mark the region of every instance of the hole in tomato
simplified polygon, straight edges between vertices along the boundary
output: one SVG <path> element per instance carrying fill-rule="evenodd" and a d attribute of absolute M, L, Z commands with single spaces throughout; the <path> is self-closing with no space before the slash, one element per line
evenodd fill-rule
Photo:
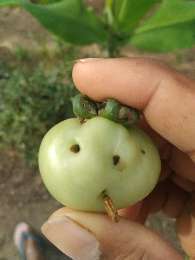
<path fill-rule="evenodd" d="M 146 153 L 144 149 L 141 149 L 141 153 L 144 154 Z"/>
<path fill-rule="evenodd" d="M 115 166 L 119 163 L 120 159 L 120 156 L 118 155 L 114 155 L 112 159 L 113 159 L 113 163 Z"/>
<path fill-rule="evenodd" d="M 71 152 L 76 153 L 78 153 L 80 150 L 80 146 L 77 144 L 75 144 L 70 147 Z"/>

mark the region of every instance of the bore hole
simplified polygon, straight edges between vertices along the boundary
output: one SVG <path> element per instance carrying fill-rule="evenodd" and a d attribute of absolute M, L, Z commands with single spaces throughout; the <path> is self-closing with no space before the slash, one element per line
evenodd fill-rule
<path fill-rule="evenodd" d="M 113 158 L 113 164 L 116 165 L 118 164 L 120 160 L 120 156 L 118 155 L 114 155 Z"/>
<path fill-rule="evenodd" d="M 71 146 L 70 149 L 72 152 L 77 153 L 80 151 L 80 146 L 77 144 L 75 144 Z"/>
<path fill-rule="evenodd" d="M 144 149 L 141 149 L 141 153 L 144 154 L 146 153 Z"/>

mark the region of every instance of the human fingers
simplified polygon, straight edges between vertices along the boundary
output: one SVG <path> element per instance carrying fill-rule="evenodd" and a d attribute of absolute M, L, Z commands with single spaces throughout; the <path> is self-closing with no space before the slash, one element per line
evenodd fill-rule
<path fill-rule="evenodd" d="M 180 240 L 181 244 L 183 248 L 190 258 L 191 259 L 195 259 L 195 217 L 195 207 L 190 208 L 192 209 L 188 209 L 186 208 L 182 215 L 177 219 L 177 230 L 178 236 Z M 192 206 L 195 202 L 194 200 L 192 203 Z"/>
<path fill-rule="evenodd" d="M 172 218 L 175 218 L 179 216 L 182 212 L 189 198 L 189 196 L 187 192 L 186 192 L 181 188 L 176 185 L 168 179 L 164 181 L 159 183 L 155 188 L 149 195 L 150 196 L 146 197 L 142 204 L 142 209 L 140 210 L 140 214 L 141 216 L 144 212 L 151 213 L 155 213 L 161 210 L 162 211 L 167 215 Z"/>
<path fill-rule="evenodd" d="M 179 176 L 188 180 L 194 183 L 194 187 L 195 185 L 195 163 L 183 152 L 175 148 L 173 148 L 171 152 L 170 158 L 168 162 L 169 167 Z M 195 140 L 195 135 L 194 138 Z M 194 101 L 195 103 L 195 100 Z"/>
<path fill-rule="evenodd" d="M 49 218 L 48 222 L 43 225 L 42 230 L 45 236 L 63 252 L 75 260 L 97 260 L 102 259 L 107 260 L 126 259 L 139 260 L 143 259 L 160 260 L 166 258 L 168 260 L 181 260 L 182 258 L 170 245 L 159 236 L 143 226 L 137 223 L 121 218 L 118 224 L 109 220 L 107 216 L 102 214 L 86 213 L 63 208 L 56 212 Z"/>

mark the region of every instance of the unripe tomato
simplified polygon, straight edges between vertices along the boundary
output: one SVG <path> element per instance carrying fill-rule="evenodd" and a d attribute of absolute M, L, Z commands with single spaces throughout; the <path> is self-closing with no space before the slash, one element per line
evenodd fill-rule
<path fill-rule="evenodd" d="M 101 193 L 106 192 L 112 199 L 116 208 L 124 208 L 139 201 L 148 195 L 152 191 L 156 184 L 159 177 L 161 165 L 158 152 L 151 140 L 143 131 L 135 127 L 128 129 L 119 124 L 102 117 L 95 117 L 82 123 L 76 118 L 66 120 L 59 123 L 49 130 L 43 139 L 40 147 L 39 156 L 39 165 L 41 174 L 44 182 L 50 193 L 61 203 L 71 208 L 86 211 L 102 212 L 105 211 Z"/>

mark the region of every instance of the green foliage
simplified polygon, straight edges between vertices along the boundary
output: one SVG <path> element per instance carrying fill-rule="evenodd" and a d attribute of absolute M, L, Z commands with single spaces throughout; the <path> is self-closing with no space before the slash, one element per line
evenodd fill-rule
<path fill-rule="evenodd" d="M 147 20 L 143 25 L 136 30 L 135 34 L 130 41 L 130 43 L 142 49 L 150 51 L 158 51 L 163 52 L 172 51 L 176 49 L 183 48 L 188 48 L 192 47 L 195 42 L 195 2 L 183 0 L 171 0 L 173 1 L 164 0 L 162 4 L 154 15 Z"/>
<path fill-rule="evenodd" d="M 117 25 L 118 30 L 119 30 L 123 33 L 131 33 L 135 27 L 139 24 L 141 18 L 149 11 L 152 6 L 158 2 L 160 1 L 156 0 L 148 0 L 150 1 L 142 0 L 138 0 L 140 1 L 134 0 L 115 0 L 112 7 L 113 9 L 113 13 L 115 17 Z"/>
<path fill-rule="evenodd" d="M 63 83 L 64 79 L 64 66 L 53 68 L 47 73 L 41 65 L 34 70 L 26 71 L 22 68 L 5 68 L 5 64 L 0 67 L 0 142 L 1 146 L 11 147 L 17 149 L 24 158 L 33 165 L 36 165 L 37 152 L 42 138 L 49 128 L 58 122 L 72 116 L 72 106 L 70 102 L 70 98 L 75 92 L 75 91 L 71 83 Z"/>
<path fill-rule="evenodd" d="M 13 5 L 17 5 L 23 7 L 27 11 L 31 13 L 46 29 L 58 36 L 67 42 L 79 45 L 83 45 L 92 43 L 97 42 L 97 43 L 106 41 L 107 34 L 104 25 L 100 19 L 94 13 L 92 9 L 86 7 L 82 0 L 39 0 L 34 3 L 30 1 L 26 0 L 1 0 L 0 6 Z"/>
<path fill-rule="evenodd" d="M 20 2 L 22 1 L 18 0 L 1 0 L 0 3 L 0 7 L 9 6 L 13 6 L 11 5 L 15 6 L 20 5 Z"/>
<path fill-rule="evenodd" d="M 18 45 L 16 45 L 14 49 L 14 53 L 18 61 L 30 60 L 32 58 L 30 52 L 27 50 Z"/>
<path fill-rule="evenodd" d="M 100 15 L 96 15 L 92 8 L 87 7 L 82 0 L 36 0 L 34 4 L 28 0 L 1 0 L 0 6 L 11 5 L 19 5 L 29 12 L 48 30 L 67 42 L 79 45 L 84 45 L 94 43 L 98 43 L 108 50 L 108 56 L 117 56 L 120 52 L 120 48 L 126 44 L 130 44 L 139 49 L 154 52 L 166 52 L 178 49 L 192 47 L 195 42 L 195 33 L 194 29 L 195 21 L 195 2 L 188 0 L 105 0 L 105 7 Z"/>
<path fill-rule="evenodd" d="M 140 49 L 149 51 L 158 52 L 164 52 L 173 51 L 177 49 L 187 48 L 191 48 L 194 44 L 195 40 L 195 34 L 194 30 L 195 26 L 195 22 L 188 22 L 190 23 L 181 24 L 178 26 L 176 25 L 171 27 L 167 27 L 161 28 L 159 31 L 158 29 L 135 35 L 131 40 L 130 43 Z"/>
<path fill-rule="evenodd" d="M 63 0 L 55 3 L 47 4 L 35 4 L 25 1 L 22 2 L 21 5 L 23 7 L 39 20 L 39 22 L 43 25 L 50 31 L 57 35 L 66 41 L 74 44 L 83 45 L 92 43 L 97 42 L 102 42 L 106 41 L 106 31 L 105 31 L 102 23 L 90 8 L 88 10 L 81 0 Z"/>

